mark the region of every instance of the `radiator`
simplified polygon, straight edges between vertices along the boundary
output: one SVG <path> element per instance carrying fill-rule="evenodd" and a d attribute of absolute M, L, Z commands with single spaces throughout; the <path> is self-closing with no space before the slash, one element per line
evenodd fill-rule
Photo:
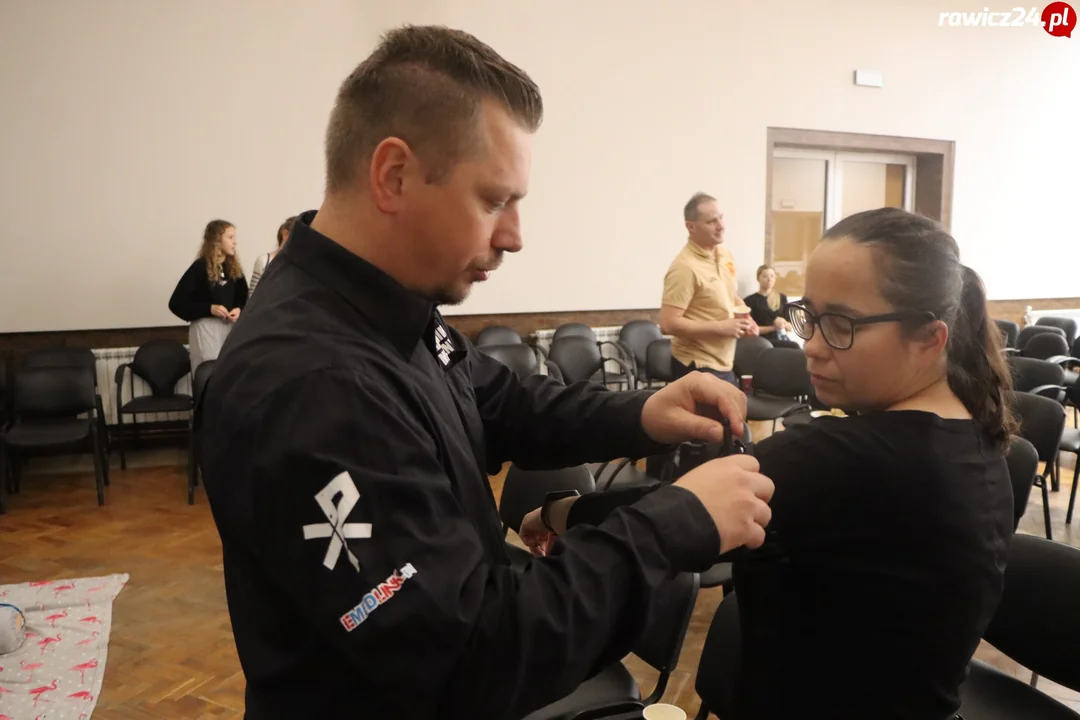
<path fill-rule="evenodd" d="M 599 342 L 606 342 L 617 343 L 622 326 L 604 326 L 592 328 Z M 542 329 L 533 333 L 537 345 L 548 351 L 556 329 Z M 605 364 L 605 371 L 610 374 L 618 374 L 622 372 L 621 367 L 615 361 L 610 361 Z M 602 357 L 610 358 L 616 356 L 616 349 L 610 345 L 601 345 Z"/>
<path fill-rule="evenodd" d="M 1080 308 L 1064 309 L 1056 309 L 1034 310 L 1031 306 L 1027 306 L 1024 318 L 1024 328 L 1033 325 L 1042 317 L 1062 317 L 1074 319 L 1080 324 Z"/>
<path fill-rule="evenodd" d="M 97 359 L 96 371 L 99 391 L 102 399 L 104 416 L 108 424 L 117 423 L 116 409 L 133 398 L 150 394 L 150 388 L 144 380 L 127 372 L 123 382 L 123 398 L 116 398 L 115 371 L 120 365 L 131 362 L 138 348 L 134 347 L 94 349 L 93 353 Z M 136 418 L 140 422 L 158 422 L 186 420 L 189 415 L 186 411 L 140 415 Z M 182 378 L 176 387 L 176 393 L 191 394 L 191 379 L 190 374 Z M 125 423 L 133 422 L 133 416 L 125 416 Z"/>

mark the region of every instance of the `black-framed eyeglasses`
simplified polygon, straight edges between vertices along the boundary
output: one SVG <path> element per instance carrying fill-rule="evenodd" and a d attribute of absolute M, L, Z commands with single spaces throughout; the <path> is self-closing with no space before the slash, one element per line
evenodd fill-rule
<path fill-rule="evenodd" d="M 837 350 L 846 350 L 852 347 L 857 327 L 864 325 L 892 322 L 920 321 L 929 322 L 938 319 L 934 313 L 927 311 L 908 311 L 873 315 L 856 318 L 834 312 L 814 313 L 799 303 L 788 303 L 783 308 L 796 335 L 806 341 L 812 338 L 816 327 L 821 329 L 823 339 L 831 347 Z"/>

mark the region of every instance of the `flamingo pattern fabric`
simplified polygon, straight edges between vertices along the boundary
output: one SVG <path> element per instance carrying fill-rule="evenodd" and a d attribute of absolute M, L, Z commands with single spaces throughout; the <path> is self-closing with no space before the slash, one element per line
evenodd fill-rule
<path fill-rule="evenodd" d="M 0 586 L 0 601 L 19 607 L 25 615 L 27 636 L 22 646 L 13 653 L 0 656 L 0 720 L 81 720 L 92 717 L 103 682 L 112 618 L 113 601 L 129 580 L 127 573 L 108 576 L 35 582 Z"/>

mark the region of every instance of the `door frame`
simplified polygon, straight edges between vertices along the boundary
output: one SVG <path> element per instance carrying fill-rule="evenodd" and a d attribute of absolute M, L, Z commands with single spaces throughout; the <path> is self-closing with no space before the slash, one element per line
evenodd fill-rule
<path fill-rule="evenodd" d="M 777 127 L 767 127 L 764 258 L 766 263 L 773 253 L 772 198 L 773 158 L 776 151 L 785 149 L 816 150 L 828 153 L 859 153 L 869 155 L 892 156 L 899 154 L 915 157 L 915 172 L 909 173 L 912 183 L 911 195 L 913 212 L 939 221 L 947 230 L 951 228 L 955 141 Z"/>

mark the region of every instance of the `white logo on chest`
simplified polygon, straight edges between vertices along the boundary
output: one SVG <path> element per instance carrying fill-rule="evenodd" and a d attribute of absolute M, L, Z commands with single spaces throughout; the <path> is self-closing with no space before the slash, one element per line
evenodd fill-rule
<path fill-rule="evenodd" d="M 346 472 L 342 472 L 333 479 L 314 497 L 329 522 L 302 526 L 304 539 L 330 538 L 323 564 L 331 570 L 335 569 L 343 549 L 351 565 L 359 572 L 359 561 L 344 542 L 349 539 L 363 539 L 370 538 L 372 533 L 372 523 L 347 523 L 346 520 L 358 501 L 360 494 L 351 476 Z M 340 496 L 336 504 L 333 499 Z"/>
<path fill-rule="evenodd" d="M 436 324 L 435 329 L 435 346 L 436 354 L 441 364 L 446 368 L 450 362 L 450 354 L 455 350 L 453 342 L 445 328 L 441 324 Z"/>

